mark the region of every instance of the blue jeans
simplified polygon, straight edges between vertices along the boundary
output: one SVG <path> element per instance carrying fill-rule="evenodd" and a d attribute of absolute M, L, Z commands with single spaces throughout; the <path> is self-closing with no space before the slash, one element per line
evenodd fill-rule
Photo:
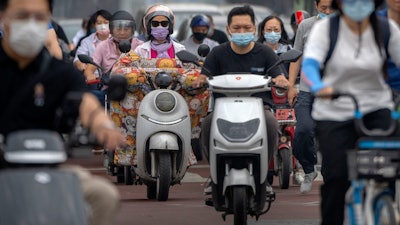
<path fill-rule="evenodd" d="M 314 171 L 314 166 L 317 162 L 316 149 L 314 143 L 314 121 L 311 116 L 312 106 L 314 100 L 314 96 L 309 92 L 300 91 L 297 97 L 297 102 L 294 107 L 297 121 L 294 135 L 293 146 L 293 154 L 298 160 L 302 166 L 304 171 L 306 174 L 310 173 Z"/>

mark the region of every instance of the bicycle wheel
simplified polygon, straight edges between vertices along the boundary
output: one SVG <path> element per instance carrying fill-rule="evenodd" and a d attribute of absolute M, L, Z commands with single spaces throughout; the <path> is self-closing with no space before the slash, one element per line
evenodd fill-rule
<path fill-rule="evenodd" d="M 377 198 L 374 205 L 374 224 L 377 225 L 396 225 L 396 218 L 393 200 L 392 196 L 388 195 L 382 195 Z"/>

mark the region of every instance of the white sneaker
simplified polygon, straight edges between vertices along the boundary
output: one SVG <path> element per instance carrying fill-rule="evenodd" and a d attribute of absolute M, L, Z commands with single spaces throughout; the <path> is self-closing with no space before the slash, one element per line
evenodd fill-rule
<path fill-rule="evenodd" d="M 204 195 L 211 195 L 212 193 L 212 189 L 211 182 L 212 182 L 210 177 L 206 180 L 205 184 L 204 193 Z"/>
<path fill-rule="evenodd" d="M 317 171 L 314 171 L 308 174 L 305 174 L 304 179 L 305 180 L 301 183 L 300 190 L 301 193 L 305 194 L 311 191 L 312 187 L 313 179 L 314 181 L 318 174 Z"/>
<path fill-rule="evenodd" d="M 293 184 L 296 185 L 301 185 L 304 181 L 304 177 L 302 173 L 303 172 L 297 171 L 295 173 L 294 171 L 293 180 Z"/>

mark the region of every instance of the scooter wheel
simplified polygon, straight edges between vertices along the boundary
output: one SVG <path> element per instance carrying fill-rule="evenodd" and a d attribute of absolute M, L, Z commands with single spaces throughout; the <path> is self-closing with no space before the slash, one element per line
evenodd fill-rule
<path fill-rule="evenodd" d="M 268 172 L 267 177 L 267 181 L 271 186 L 273 184 L 274 176 L 272 172 Z"/>

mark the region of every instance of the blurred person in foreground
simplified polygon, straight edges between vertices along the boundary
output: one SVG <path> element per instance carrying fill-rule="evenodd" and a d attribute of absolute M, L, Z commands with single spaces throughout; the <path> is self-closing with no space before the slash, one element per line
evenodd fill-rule
<path fill-rule="evenodd" d="M 47 38 L 48 23 L 50 19 L 49 0 L 0 0 L 1 19 L 3 24 L 4 33 L 1 39 L 0 54 L 0 67 L 2 71 L 1 82 L 4 86 L 0 90 L 0 103 L 4 108 L 0 112 L 0 134 L 6 137 L 10 132 L 27 129 L 46 129 L 59 131 L 54 126 L 57 110 L 61 107 L 68 93 L 73 92 L 82 92 L 82 100 L 79 106 L 70 106 L 71 110 L 79 111 L 79 118 L 84 127 L 88 127 L 100 143 L 110 149 L 125 145 L 122 134 L 114 127 L 112 121 L 104 114 L 104 110 L 92 94 L 84 93 L 85 83 L 82 75 L 72 65 L 51 56 L 44 46 Z M 88 172 L 78 166 L 64 165 L 61 169 L 75 172 L 80 180 L 84 196 L 91 212 L 90 223 L 94 225 L 111 225 L 120 205 L 120 199 L 118 191 L 112 183 L 101 177 L 93 176 Z M 13 102 L 14 96 L 22 95 L 19 103 Z"/>
<path fill-rule="evenodd" d="M 307 44 L 304 51 L 302 66 L 302 78 L 309 86 L 312 93 L 328 97 L 315 98 L 312 110 L 312 116 L 315 121 L 315 132 L 319 145 L 319 149 L 322 155 L 322 167 L 321 171 L 324 181 L 320 191 L 321 199 L 321 225 L 334 225 L 343 224 L 345 212 L 345 196 L 350 185 L 346 152 L 351 149 L 356 149 L 357 140 L 364 135 L 357 132 L 354 120 L 354 103 L 348 98 L 329 99 L 334 92 L 352 93 L 360 106 L 359 110 L 366 127 L 370 130 L 377 129 L 386 129 L 390 126 L 391 112 L 394 106 L 390 87 L 385 81 L 385 72 L 384 67 L 387 57 L 385 47 L 379 34 L 384 31 L 378 20 L 375 10 L 384 0 L 334 0 L 331 7 L 338 10 L 340 14 L 332 18 L 316 22 L 309 35 Z M 388 53 L 399 68 L 400 65 L 400 31 L 397 25 L 392 21 L 387 21 L 390 32 L 388 43 Z M 329 60 L 324 64 L 330 47 L 329 31 L 331 32 L 329 24 L 332 19 L 339 19 L 337 42 Z"/>

